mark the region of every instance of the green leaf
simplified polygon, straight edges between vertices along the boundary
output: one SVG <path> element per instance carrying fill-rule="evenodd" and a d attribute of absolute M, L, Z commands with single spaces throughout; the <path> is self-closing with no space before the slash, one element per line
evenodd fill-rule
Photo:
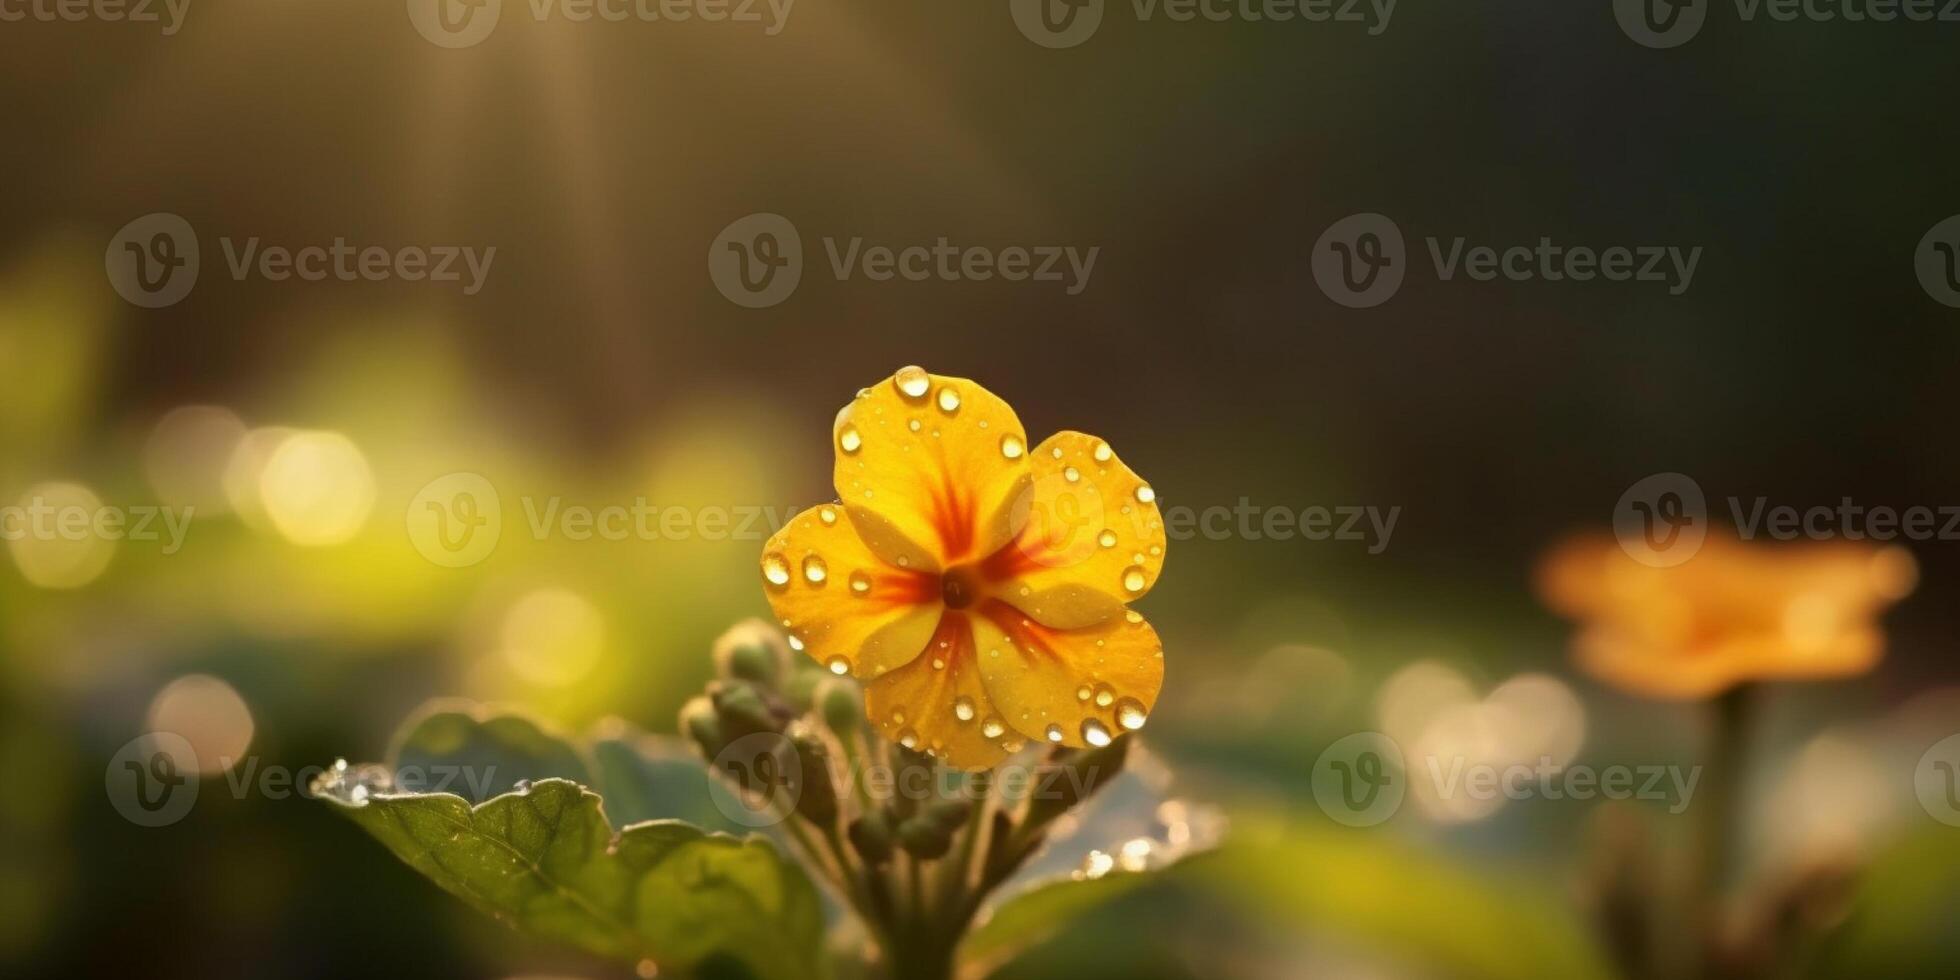
<path fill-rule="evenodd" d="M 519 782 L 558 778 L 589 785 L 595 782 L 578 750 L 559 736 L 548 732 L 527 716 L 459 700 L 446 699 L 429 702 L 410 717 L 397 732 L 388 759 L 398 792 L 450 792 L 476 804 L 512 789 Z"/>
<path fill-rule="evenodd" d="M 715 793 L 726 792 L 716 785 L 702 760 L 678 738 L 648 735 L 615 721 L 606 723 L 589 744 L 589 755 L 609 814 L 617 827 L 656 818 L 678 818 L 711 830 L 741 834 L 745 828 L 726 817 L 716 803 Z"/>
<path fill-rule="evenodd" d="M 1581 920 L 1555 890 L 1481 873 L 1381 833 L 1289 820 L 1238 817 L 1229 842 L 1203 862 L 1186 862 L 1190 878 L 1286 932 L 1315 931 L 1385 951 L 1400 959 L 1426 963 L 1451 976 L 1503 980 L 1556 976 L 1576 980 L 1607 977 L 1609 970 Z"/>
<path fill-rule="evenodd" d="M 1960 829 L 1933 825 L 1892 845 L 1865 869 L 1848 918 L 1843 927 L 1825 942 L 1813 974 L 1824 977 L 1951 977 L 1953 963 L 1960 960 L 1960 937 L 1951 926 L 1960 919 Z"/>
<path fill-rule="evenodd" d="M 1084 916 L 1149 885 L 1163 882 L 1167 876 L 1160 870 L 1134 872 L 1114 871 L 1095 878 L 1063 878 L 1033 888 L 1006 901 L 980 926 L 969 933 L 960 946 L 961 975 L 984 975 L 1023 952 L 1065 931 Z M 1208 855 L 1200 854 L 1185 859 L 1173 868 L 1205 860 Z"/>
<path fill-rule="evenodd" d="M 390 786 L 345 777 L 319 785 L 319 793 L 411 866 L 474 907 L 520 929 L 629 963 L 652 962 L 664 972 L 733 972 L 767 980 L 817 977 L 824 922 L 817 894 L 805 875 L 760 837 L 740 840 L 675 821 L 640 822 L 616 833 L 608 823 L 599 796 L 565 779 L 546 779 L 475 806 L 452 794 L 393 794 Z"/>

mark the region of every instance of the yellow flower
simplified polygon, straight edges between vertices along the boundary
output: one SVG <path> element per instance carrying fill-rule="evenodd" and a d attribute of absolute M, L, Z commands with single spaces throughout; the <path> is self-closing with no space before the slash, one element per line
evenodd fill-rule
<path fill-rule="evenodd" d="M 1666 568 L 1635 561 L 1610 537 L 1585 537 L 1566 542 L 1547 556 L 1539 571 L 1540 591 L 1549 606 L 1582 624 L 1572 648 L 1579 665 L 1597 678 L 1629 692 L 1659 698 L 1708 698 L 1746 681 L 1845 678 L 1870 671 L 1883 653 L 1883 635 L 1875 620 L 1883 609 L 1912 591 L 1917 569 L 1907 551 L 1844 542 L 1787 546 L 1749 544 L 1724 534 L 1711 534 L 1691 560 Z"/>
<path fill-rule="evenodd" d="M 908 367 L 862 392 L 836 416 L 833 429 L 835 503 L 805 510 L 768 541 L 760 563 L 767 595 L 792 644 L 835 673 L 853 675 L 865 683 L 867 716 L 891 739 L 965 769 L 990 768 L 1029 739 L 1071 746 L 1098 746 L 1143 724 L 1157 697 L 1164 671 L 1161 642 L 1147 622 L 1124 604 L 1150 590 L 1161 570 L 1166 536 L 1153 491 L 1098 438 L 1064 430 L 1033 446 L 1010 406 L 976 383 Z"/>

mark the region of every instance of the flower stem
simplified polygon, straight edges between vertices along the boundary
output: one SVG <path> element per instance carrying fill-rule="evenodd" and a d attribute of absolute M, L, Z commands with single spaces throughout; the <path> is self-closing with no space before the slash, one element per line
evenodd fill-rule
<path fill-rule="evenodd" d="M 1733 859 L 1733 849 L 1754 689 L 1748 685 L 1738 685 L 1713 701 L 1713 727 L 1707 753 L 1704 796 L 1699 827 L 1695 905 L 1701 927 L 1703 973 L 1708 977 L 1724 976 L 1724 897 Z"/>

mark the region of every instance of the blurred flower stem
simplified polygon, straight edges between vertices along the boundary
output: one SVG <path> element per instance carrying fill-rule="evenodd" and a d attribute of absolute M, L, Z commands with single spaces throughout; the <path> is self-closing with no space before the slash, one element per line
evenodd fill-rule
<path fill-rule="evenodd" d="M 1756 685 L 1738 684 L 1709 702 L 1711 729 L 1707 752 L 1696 866 L 1694 903 L 1701 928 L 1701 954 L 1704 977 L 1715 978 L 1732 976 L 1727 933 L 1727 887 L 1739 817 L 1738 809 L 1746 763 L 1748 735 L 1757 696 Z"/>

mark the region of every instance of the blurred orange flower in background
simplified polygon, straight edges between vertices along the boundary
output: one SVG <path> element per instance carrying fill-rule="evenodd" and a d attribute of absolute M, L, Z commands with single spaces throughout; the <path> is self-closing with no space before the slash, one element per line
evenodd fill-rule
<path fill-rule="evenodd" d="M 1672 699 L 1712 697 L 1742 682 L 1841 678 L 1869 672 L 1883 653 L 1883 635 L 1875 620 L 1885 608 L 1911 592 L 1917 580 L 1916 564 L 1905 549 L 1849 543 L 1770 545 L 1747 543 L 1729 535 L 1711 534 L 1691 560 L 1666 568 L 1633 559 L 1611 536 L 1583 536 L 1554 548 L 1539 566 L 1538 590 L 1549 607 L 1581 624 L 1572 648 L 1579 665 L 1598 679 L 1635 694 Z"/>
<path fill-rule="evenodd" d="M 1162 643 L 1148 623 L 1124 604 L 1150 590 L 1162 568 L 1165 534 L 1154 491 L 1097 438 L 1064 430 L 1033 446 L 1010 406 L 978 384 L 907 367 L 859 394 L 833 421 L 834 483 L 840 502 L 805 510 L 768 541 L 760 564 L 769 601 L 794 645 L 830 670 L 865 682 L 867 715 L 892 740 L 968 770 L 994 766 L 1028 739 L 1078 747 L 1100 745 L 1143 725 L 1163 683 Z"/>

